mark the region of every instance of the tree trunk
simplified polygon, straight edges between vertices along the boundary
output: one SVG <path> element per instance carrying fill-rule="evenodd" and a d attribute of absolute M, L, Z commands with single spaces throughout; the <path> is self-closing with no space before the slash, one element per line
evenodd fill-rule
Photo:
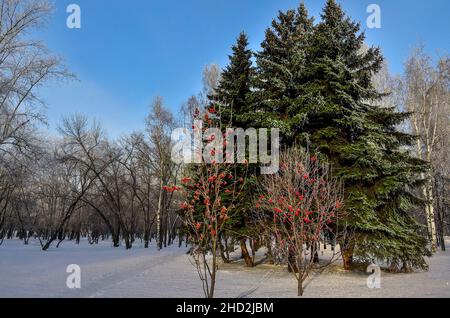
<path fill-rule="evenodd" d="M 437 249 L 436 244 L 437 240 L 436 229 L 436 224 L 434 206 L 434 196 L 432 186 L 432 181 L 430 178 L 427 182 L 423 189 L 424 195 L 427 201 L 426 206 L 426 210 L 427 222 L 428 230 L 432 253 L 435 253 Z"/>
<path fill-rule="evenodd" d="M 163 181 L 161 177 L 160 181 L 160 185 L 158 201 L 158 205 L 156 213 L 156 237 L 157 249 L 158 251 L 162 249 L 161 230 L 161 213 L 162 205 L 163 185 Z"/>
<path fill-rule="evenodd" d="M 267 258 L 267 263 L 270 264 L 274 264 L 274 258 L 273 254 L 272 245 L 271 237 L 269 234 L 266 238 L 266 242 L 267 252 L 266 254 Z"/>
<path fill-rule="evenodd" d="M 218 241 L 220 254 L 221 256 L 221 260 L 222 258 L 223 263 L 229 263 L 229 259 L 227 257 L 225 253 L 225 248 L 222 242 L 222 241 L 221 237 Z"/>
<path fill-rule="evenodd" d="M 440 231 L 441 248 L 441 250 L 445 252 L 446 251 L 445 240 L 444 231 L 443 227 Z"/>
<path fill-rule="evenodd" d="M 145 248 L 149 248 L 150 232 L 148 229 L 145 229 L 144 236 L 144 246 Z"/>
<path fill-rule="evenodd" d="M 353 265 L 353 259 L 354 247 L 354 243 L 345 242 L 345 246 L 343 246 L 342 255 L 344 265 L 344 269 L 347 270 L 351 270 Z"/>
<path fill-rule="evenodd" d="M 228 243 L 228 239 L 227 235 L 224 235 L 224 240 L 225 252 L 225 256 L 228 261 L 229 263 L 230 261 L 230 253 L 229 253 L 230 251 Z"/>
<path fill-rule="evenodd" d="M 412 271 L 412 270 L 409 264 L 407 263 L 409 262 L 404 261 L 403 264 L 402 271 L 405 273 L 411 273 Z"/>
<path fill-rule="evenodd" d="M 299 273 L 299 269 L 297 265 L 297 259 L 295 251 L 295 249 L 291 247 L 289 247 L 288 260 L 288 271 L 291 272 L 295 273 Z"/>
<path fill-rule="evenodd" d="M 314 253 L 313 262 L 314 264 L 318 264 L 320 263 L 318 251 L 316 250 Z"/>
<path fill-rule="evenodd" d="M 300 278 L 298 281 L 298 295 L 299 297 L 303 296 L 304 291 L 303 286 L 303 282 Z"/>
<path fill-rule="evenodd" d="M 215 288 L 216 277 L 217 265 L 217 257 L 215 252 L 214 250 L 213 257 L 212 267 L 211 271 L 212 271 L 211 275 L 210 288 L 208 298 L 214 298 Z"/>
<path fill-rule="evenodd" d="M 242 256 L 245 261 L 246 266 L 249 267 L 253 267 L 254 265 L 252 258 L 249 253 L 247 248 L 246 243 L 247 239 L 246 238 L 242 238 L 240 241 L 241 250 L 242 252 Z"/>
<path fill-rule="evenodd" d="M 443 191 L 443 186 L 442 186 L 445 182 L 441 175 L 438 174 L 435 178 L 436 200 L 437 219 L 438 223 L 438 229 L 440 245 L 442 251 L 446 251 L 445 240 L 445 212 L 444 202 L 443 201 L 445 197 L 445 191 Z"/>
<path fill-rule="evenodd" d="M 132 240 L 131 235 L 127 232 L 129 231 L 124 231 L 123 234 L 124 239 L 125 243 L 126 250 L 128 250 L 132 248 Z"/>
<path fill-rule="evenodd" d="M 119 247 L 120 245 L 120 236 L 119 232 L 112 232 L 111 235 L 112 237 L 113 247 Z"/>

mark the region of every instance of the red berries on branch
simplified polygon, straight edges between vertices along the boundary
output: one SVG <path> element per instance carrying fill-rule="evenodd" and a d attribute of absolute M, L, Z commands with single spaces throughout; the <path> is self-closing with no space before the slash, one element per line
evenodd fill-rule
<path fill-rule="evenodd" d="M 208 178 L 208 182 L 213 182 L 218 178 L 216 176 L 212 176 Z"/>
<path fill-rule="evenodd" d="M 187 184 L 191 182 L 192 180 L 192 179 L 188 177 L 184 177 L 183 179 L 182 177 L 181 183 L 183 184 Z"/>
<path fill-rule="evenodd" d="M 275 207 L 277 208 L 274 208 L 274 212 L 278 213 L 282 213 L 283 211 L 279 208 Z"/>
<path fill-rule="evenodd" d="M 184 210 L 188 210 L 192 208 L 192 206 L 186 202 L 182 202 L 184 203 L 181 203 L 179 207 L 180 207 L 180 209 Z"/>
<path fill-rule="evenodd" d="M 171 193 L 182 190 L 182 188 L 177 186 L 163 186 L 163 188 L 162 189 L 167 192 Z"/>

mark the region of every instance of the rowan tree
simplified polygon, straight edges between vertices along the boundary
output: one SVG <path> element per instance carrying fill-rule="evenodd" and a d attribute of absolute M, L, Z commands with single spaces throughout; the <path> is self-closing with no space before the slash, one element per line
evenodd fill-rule
<path fill-rule="evenodd" d="M 290 269 L 294 273 L 298 283 L 298 296 L 302 296 L 304 292 L 304 284 L 318 260 L 317 254 L 320 242 L 331 234 L 334 238 L 343 234 L 340 222 L 343 218 L 343 191 L 342 184 L 338 179 L 331 175 L 331 169 L 328 164 L 320 162 L 316 155 L 312 155 L 307 151 L 297 148 L 292 148 L 281 155 L 279 173 L 272 175 L 268 175 L 263 178 L 262 185 L 263 190 L 257 204 L 258 208 L 270 213 L 269 215 L 272 220 L 271 227 L 274 236 L 276 249 L 287 262 Z M 337 258 L 338 253 L 334 252 L 327 261 L 327 265 Z"/>

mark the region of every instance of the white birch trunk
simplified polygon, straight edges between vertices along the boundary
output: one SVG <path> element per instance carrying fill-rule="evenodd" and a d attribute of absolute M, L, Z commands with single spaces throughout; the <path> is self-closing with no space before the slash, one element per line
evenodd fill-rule
<path fill-rule="evenodd" d="M 160 182 L 160 188 L 159 192 L 158 205 L 156 213 L 156 224 L 157 230 L 156 236 L 157 250 L 159 251 L 161 248 L 161 239 L 160 235 L 161 231 L 161 212 L 162 206 L 163 186 L 163 182 L 161 177 Z"/>

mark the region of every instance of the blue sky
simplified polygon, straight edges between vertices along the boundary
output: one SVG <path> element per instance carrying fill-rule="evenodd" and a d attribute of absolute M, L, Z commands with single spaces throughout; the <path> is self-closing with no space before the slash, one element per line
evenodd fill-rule
<path fill-rule="evenodd" d="M 53 52 L 63 58 L 70 70 L 77 74 L 79 81 L 66 83 L 56 82 L 41 89 L 41 96 L 46 100 L 49 129 L 54 131 L 63 115 L 78 112 L 87 114 L 99 120 L 113 138 L 142 128 L 149 104 L 155 95 L 163 96 L 168 107 L 176 111 L 187 98 L 201 90 L 201 73 L 204 66 L 213 62 L 225 67 L 230 49 L 240 31 L 247 31 L 252 47 L 257 50 L 264 36 L 264 31 L 279 11 L 296 7 L 301 0 L 69 0 L 55 0 L 56 10 L 47 28 L 39 32 L 37 36 L 44 41 Z M 413 46 L 420 41 L 424 43 L 428 52 L 444 54 L 450 52 L 450 0 L 411 1 L 405 0 L 341 0 L 344 9 L 354 20 L 361 21 L 364 29 L 367 16 L 366 7 L 372 3 L 378 4 L 382 11 L 382 29 L 367 29 L 367 42 L 372 45 L 379 45 L 388 61 L 393 72 L 397 73 L 402 71 L 403 64 Z M 81 6 L 82 29 L 67 29 L 66 24 L 67 15 L 66 8 L 71 2 Z M 325 0 L 304 0 L 311 14 L 318 18 Z"/>

